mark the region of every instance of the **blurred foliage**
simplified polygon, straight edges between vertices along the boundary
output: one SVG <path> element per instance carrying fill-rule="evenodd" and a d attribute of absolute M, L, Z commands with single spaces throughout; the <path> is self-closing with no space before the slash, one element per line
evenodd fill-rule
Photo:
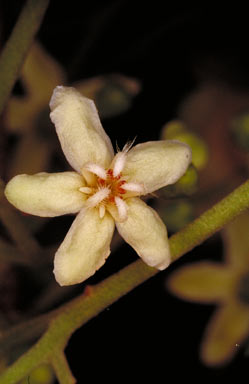
<path fill-rule="evenodd" d="M 161 193 L 165 198 L 169 197 L 186 196 L 192 195 L 194 193 L 198 190 L 198 173 L 196 169 L 193 165 L 190 165 L 187 170 L 185 174 L 174 184 L 166 187 L 162 189 Z"/>
<path fill-rule="evenodd" d="M 230 361 L 237 351 L 239 346 L 247 340 L 249 333 L 249 238 L 248 234 L 249 222 L 249 212 L 245 212 L 223 230 L 223 238 L 225 250 L 225 263 L 203 262 L 193 264 L 189 264 L 179 269 L 170 276 L 169 283 L 170 290 L 178 296 L 186 300 L 203 303 L 214 303 L 220 306 L 211 320 L 205 333 L 201 354 L 204 362 L 209 365 L 217 365 L 224 364 Z"/>
<path fill-rule="evenodd" d="M 162 139 L 171 140 L 178 140 L 187 144 L 191 147 L 192 151 L 192 162 L 196 169 L 200 170 L 204 168 L 208 161 L 208 148 L 205 142 L 201 137 L 190 130 L 188 128 L 184 122 L 177 120 L 173 120 L 166 124 L 162 129 L 161 135 Z"/>
<path fill-rule="evenodd" d="M 35 129 L 40 112 L 44 109 L 48 110 L 48 101 L 50 100 L 53 90 L 58 84 L 62 84 L 66 81 L 65 78 L 66 77 L 62 67 L 52 58 L 40 44 L 36 41 L 34 42 L 24 63 L 22 68 L 19 81 L 22 87 L 22 95 L 13 95 L 9 101 L 4 116 L 7 131 L 19 133 Z"/>
<path fill-rule="evenodd" d="M 199 174 L 205 167 L 208 161 L 208 148 L 204 141 L 200 136 L 188 129 L 188 128 L 184 122 L 180 120 L 171 120 L 162 127 L 160 138 L 166 140 L 178 140 L 187 144 L 192 148 L 192 163 L 188 168 L 186 172 L 177 182 L 162 189 L 159 193 L 160 198 L 159 209 L 166 224 L 170 231 L 175 232 L 179 230 L 188 223 L 193 220 L 196 215 L 193 201 L 191 201 L 191 196 L 194 196 L 198 192 L 199 182 Z M 180 198 L 182 199 L 180 201 L 176 200 L 168 204 L 164 199 L 173 198 Z"/>
<path fill-rule="evenodd" d="M 230 129 L 236 144 L 238 145 L 240 149 L 244 150 L 249 153 L 249 111 L 244 111 L 246 112 L 241 113 L 232 120 Z"/>
<path fill-rule="evenodd" d="M 174 201 L 170 203 L 163 208 L 160 209 L 160 214 L 168 229 L 173 232 L 177 232 L 178 231 L 187 224 L 194 219 L 194 212 L 192 204 L 188 201 L 182 200 L 180 201 Z"/>
<path fill-rule="evenodd" d="M 141 91 L 141 86 L 138 80 L 134 79 L 118 74 L 109 74 L 111 75 L 99 76 L 93 78 L 74 83 L 73 86 L 79 90 L 83 94 L 87 97 L 93 99 L 95 102 L 99 113 L 102 119 L 114 117 L 125 112 L 132 107 L 133 100 L 136 95 Z"/>

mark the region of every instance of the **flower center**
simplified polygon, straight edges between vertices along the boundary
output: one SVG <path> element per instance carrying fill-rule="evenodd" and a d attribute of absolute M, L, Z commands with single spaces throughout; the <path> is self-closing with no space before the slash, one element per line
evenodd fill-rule
<path fill-rule="evenodd" d="M 128 182 L 121 176 L 125 161 L 125 153 L 121 152 L 115 156 L 112 166 L 114 167 L 107 170 L 97 164 L 91 163 L 87 163 L 84 167 L 82 172 L 88 185 L 79 189 L 82 192 L 87 195 L 86 208 L 98 208 L 100 217 L 101 218 L 105 215 L 106 209 L 109 211 L 116 221 L 124 221 L 127 217 L 127 205 L 125 202 L 126 198 L 139 195 L 144 194 L 144 187 L 139 183 Z"/>
<path fill-rule="evenodd" d="M 122 198 L 122 197 L 126 192 L 126 191 L 122 186 L 127 183 L 126 182 L 125 180 L 122 180 L 122 176 L 121 172 L 116 178 L 113 174 L 113 170 L 112 169 L 108 169 L 107 174 L 107 179 L 97 178 L 97 186 L 100 188 L 108 188 L 110 192 L 110 193 L 106 199 L 106 201 L 110 203 L 114 203 L 115 201 L 115 196 Z"/>

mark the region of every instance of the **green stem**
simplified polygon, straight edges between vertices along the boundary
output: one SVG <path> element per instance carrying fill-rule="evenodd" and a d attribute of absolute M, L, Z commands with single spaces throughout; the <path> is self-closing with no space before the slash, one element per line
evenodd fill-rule
<path fill-rule="evenodd" d="M 53 351 L 53 353 L 51 356 L 50 362 L 52 365 L 54 369 L 57 378 L 60 384 L 74 384 L 77 382 L 76 381 L 72 374 L 66 358 L 64 353 L 60 350 L 56 350 L 58 351 Z"/>
<path fill-rule="evenodd" d="M 51 351 L 58 349 L 63 350 L 72 333 L 92 318 L 96 316 L 104 309 L 151 277 L 159 272 L 155 269 L 147 266 L 140 259 L 103 281 L 94 287 L 90 287 L 85 293 L 62 307 L 59 312 L 50 323 L 48 329 L 36 344 L 5 371 L 0 379 L 0 384 L 6 384 L 15 383 L 30 372 L 34 367 L 51 358 Z M 202 242 L 235 218 L 242 212 L 249 207 L 249 180 L 202 215 L 178 233 L 171 237 L 170 244 L 172 255 L 172 259 L 175 260 L 194 247 Z"/>
<path fill-rule="evenodd" d="M 49 0 L 27 0 L 26 3 L 21 12 L 17 22 L 9 38 L 2 51 L 0 58 L 0 114 L 1 114 L 8 99 L 12 89 L 17 79 L 19 71 L 23 62 L 34 37 L 39 29 L 49 2 Z"/>

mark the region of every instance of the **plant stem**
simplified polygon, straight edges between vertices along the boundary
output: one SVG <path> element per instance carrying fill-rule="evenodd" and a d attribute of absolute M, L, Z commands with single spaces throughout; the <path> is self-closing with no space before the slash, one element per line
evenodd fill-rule
<path fill-rule="evenodd" d="M 53 367 L 59 383 L 64 384 L 74 384 L 77 382 L 76 381 L 72 374 L 70 369 L 66 358 L 64 353 L 60 350 L 56 351 L 54 351 L 51 357 L 50 362 L 51 363 Z"/>
<path fill-rule="evenodd" d="M 23 62 L 34 37 L 39 29 L 49 2 L 49 0 L 27 0 L 22 10 L 15 26 L 9 38 L 2 51 L 0 58 L 0 114 L 1 114 L 8 99 L 12 89 L 18 76 L 19 71 Z"/>
<path fill-rule="evenodd" d="M 15 383 L 30 372 L 34 367 L 51 358 L 51 351 L 60 349 L 61 351 L 66 345 L 68 340 L 73 332 L 92 318 L 96 316 L 104 309 L 151 277 L 158 273 L 158 270 L 147 266 L 140 259 L 124 268 L 120 271 L 106 279 L 97 285 L 86 290 L 84 294 L 78 297 L 60 308 L 53 320 L 52 319 L 47 331 L 33 347 L 22 356 L 10 367 L 4 372 L 0 379 L 0 384 L 6 384 Z M 175 260 L 194 247 L 202 242 L 235 218 L 242 212 L 249 207 L 249 180 L 233 192 L 175 235 L 171 237 L 170 244 L 172 255 L 172 260 Z"/>

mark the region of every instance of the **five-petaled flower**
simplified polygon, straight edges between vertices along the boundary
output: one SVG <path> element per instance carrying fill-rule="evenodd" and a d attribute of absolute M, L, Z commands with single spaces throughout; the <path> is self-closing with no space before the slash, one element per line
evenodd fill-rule
<path fill-rule="evenodd" d="M 8 200 L 17 208 L 27 213 L 40 216 L 51 217 L 72 213 L 78 214 L 64 240 L 56 253 L 54 263 L 54 271 L 56 279 L 60 285 L 69 285 L 82 282 L 96 272 L 104 263 L 110 252 L 110 243 L 113 235 L 115 224 L 119 233 L 136 251 L 146 264 L 162 270 L 170 264 L 170 253 L 166 228 L 156 212 L 138 197 L 175 182 L 184 174 L 191 161 L 191 151 L 188 145 L 175 141 L 160 141 L 143 143 L 132 147 L 128 144 L 114 156 L 113 147 L 101 124 L 94 102 L 86 98 L 73 88 L 57 86 L 50 101 L 51 119 L 55 125 L 62 149 L 68 161 L 76 172 L 49 173 L 40 173 L 33 175 L 19 175 L 10 180 L 6 187 L 5 193 Z"/>

